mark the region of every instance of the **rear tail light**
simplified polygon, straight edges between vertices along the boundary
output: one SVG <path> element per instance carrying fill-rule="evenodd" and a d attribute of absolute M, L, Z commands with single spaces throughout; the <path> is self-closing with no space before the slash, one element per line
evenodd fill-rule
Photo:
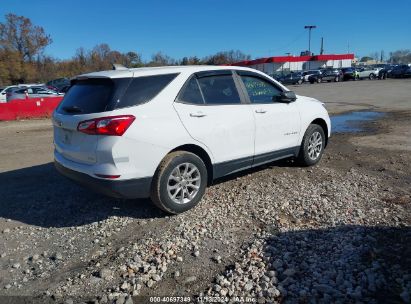
<path fill-rule="evenodd" d="M 135 119 L 135 117 L 131 115 L 123 115 L 119 116 L 114 116 L 98 118 L 89 120 L 83 121 L 78 124 L 77 131 L 85 133 L 91 135 L 103 135 L 118 136 L 122 136 L 133 122 Z"/>

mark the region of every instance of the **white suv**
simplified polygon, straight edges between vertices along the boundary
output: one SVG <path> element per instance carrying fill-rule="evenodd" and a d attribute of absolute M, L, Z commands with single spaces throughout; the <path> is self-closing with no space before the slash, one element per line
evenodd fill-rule
<path fill-rule="evenodd" d="M 55 155 L 55 165 L 62 174 L 80 183 L 107 195 L 124 198 L 135 198 L 150 197 L 157 206 L 166 212 L 176 214 L 190 209 L 200 201 L 207 185 L 217 178 L 242 170 L 283 158 L 294 157 L 303 165 L 313 165 L 319 161 L 330 134 L 330 119 L 322 103 L 312 98 L 298 96 L 265 74 L 249 68 L 220 66 L 183 66 L 173 67 L 143 68 L 97 72 L 79 76 L 72 80 L 72 86 L 53 115 Z"/>

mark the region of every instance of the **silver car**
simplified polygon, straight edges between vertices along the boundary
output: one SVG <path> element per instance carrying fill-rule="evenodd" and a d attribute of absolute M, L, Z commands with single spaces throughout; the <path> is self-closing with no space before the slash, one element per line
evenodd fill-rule
<path fill-rule="evenodd" d="M 14 100 L 25 100 L 26 98 L 47 97 L 59 96 L 64 95 L 64 94 L 56 92 L 47 88 L 48 87 L 36 86 L 31 86 L 33 87 L 21 88 L 16 88 L 7 94 L 7 102 Z"/>
<path fill-rule="evenodd" d="M 14 85 L 10 85 L 12 86 L 8 86 L 0 87 L 0 103 L 6 103 L 7 101 L 7 95 L 11 95 L 9 94 L 14 90 L 24 88 L 27 86 Z"/>
<path fill-rule="evenodd" d="M 371 67 L 361 67 L 356 69 L 358 73 L 358 77 L 359 79 L 363 79 L 367 78 L 371 80 L 376 79 L 378 75 L 379 70 L 377 68 Z"/>

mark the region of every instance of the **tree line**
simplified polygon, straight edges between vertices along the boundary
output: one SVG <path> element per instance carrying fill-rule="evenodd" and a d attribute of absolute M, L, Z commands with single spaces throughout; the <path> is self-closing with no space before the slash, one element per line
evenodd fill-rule
<path fill-rule="evenodd" d="M 399 50 L 392 52 L 389 53 L 389 55 L 388 60 L 385 56 L 385 52 L 383 50 L 380 52 L 375 52 L 367 56 L 362 57 L 359 62 L 365 62 L 373 60 L 377 62 L 385 62 L 385 61 L 392 64 L 406 64 L 411 63 L 411 50 L 409 49 L 402 49 L 404 50 Z"/>
<path fill-rule="evenodd" d="M 244 60 L 250 59 L 250 56 L 238 50 L 225 51 L 201 58 L 195 56 L 187 57 L 177 60 L 166 55 L 161 52 L 152 55 L 151 60 L 145 62 L 141 59 L 141 54 L 135 51 L 121 52 L 111 49 L 109 45 L 105 43 L 99 44 L 88 50 L 82 47 L 78 48 L 71 59 L 60 60 L 48 55 L 44 54 L 45 48 L 52 43 L 52 39 L 41 26 L 34 25 L 29 18 L 9 13 L 5 17 L 5 21 L 0 24 L 0 85 L 4 85 L 21 83 L 42 82 L 62 77 L 70 77 L 80 74 L 94 71 L 107 70 L 111 69 L 114 62 L 130 68 L 148 66 L 179 65 L 193 65 L 208 64 L 215 65 L 228 64 Z"/>
<path fill-rule="evenodd" d="M 88 72 L 112 69 L 112 63 L 118 63 L 130 68 L 148 66 L 179 65 L 199 65 L 203 64 L 218 65 L 229 64 L 244 60 L 249 60 L 251 56 L 238 50 L 223 51 L 212 55 L 201 58 L 194 56 L 177 59 L 172 58 L 161 52 L 152 55 L 151 60 L 143 61 L 140 53 L 135 51 L 121 52 L 111 49 L 109 45 L 105 43 L 99 44 L 91 49 L 78 48 L 71 59 L 61 60 L 55 58 L 44 53 L 45 48 L 53 42 L 52 38 L 45 31 L 41 26 L 34 25 L 29 18 L 10 13 L 5 16 L 5 21 L 0 23 L 0 85 L 36 82 L 43 82 L 62 77 L 69 77 Z M 389 63 L 411 63 L 411 50 L 400 50 L 390 53 Z"/>

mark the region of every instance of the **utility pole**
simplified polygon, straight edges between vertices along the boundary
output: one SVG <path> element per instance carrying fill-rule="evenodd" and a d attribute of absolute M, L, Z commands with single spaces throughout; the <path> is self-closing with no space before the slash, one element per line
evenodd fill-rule
<path fill-rule="evenodd" d="M 311 57 L 311 30 L 316 28 L 316 26 L 314 25 L 306 25 L 304 28 L 309 30 L 309 43 L 308 48 L 309 54 Z M 310 69 L 310 61 L 308 61 L 308 69 Z"/>
<path fill-rule="evenodd" d="M 320 55 L 322 55 L 324 51 L 323 46 L 323 36 L 321 39 L 321 44 Z"/>

